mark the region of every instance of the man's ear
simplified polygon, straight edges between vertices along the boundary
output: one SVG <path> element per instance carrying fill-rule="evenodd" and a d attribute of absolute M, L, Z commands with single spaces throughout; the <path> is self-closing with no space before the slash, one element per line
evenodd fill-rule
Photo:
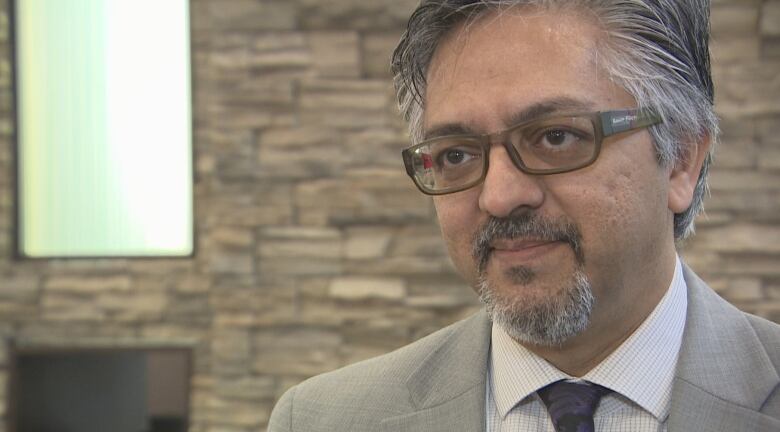
<path fill-rule="evenodd" d="M 688 209 L 691 204 L 695 188 L 704 162 L 709 153 L 712 142 L 711 136 L 707 133 L 697 137 L 695 142 L 687 143 L 685 155 L 680 160 L 676 161 L 670 172 L 668 198 L 668 207 L 674 214 L 682 213 Z"/>

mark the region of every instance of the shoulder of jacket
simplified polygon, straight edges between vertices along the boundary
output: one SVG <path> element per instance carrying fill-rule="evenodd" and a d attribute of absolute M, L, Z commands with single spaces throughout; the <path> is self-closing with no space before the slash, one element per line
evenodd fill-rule
<path fill-rule="evenodd" d="M 780 325 L 768 320 L 745 312 L 744 314 L 770 358 L 777 371 L 780 375 Z"/>
<path fill-rule="evenodd" d="M 439 330 L 417 341 L 389 353 L 310 378 L 291 388 L 283 395 L 272 412 L 270 430 L 279 431 L 293 430 L 293 423 L 304 422 L 310 430 L 350 430 L 373 431 L 378 419 L 406 412 L 410 409 L 412 403 L 407 385 L 411 375 L 432 355 L 447 345 L 451 338 L 470 326 L 469 321 L 481 319 L 476 315 Z M 317 419 L 311 425 L 307 419 Z"/>
<path fill-rule="evenodd" d="M 410 374 L 431 354 L 447 344 L 448 340 L 468 326 L 472 320 L 478 319 L 477 314 L 452 324 L 418 340 L 388 353 L 352 364 L 336 370 L 313 377 L 301 383 L 301 387 L 307 387 L 320 385 L 332 382 L 359 381 L 381 383 L 387 385 L 395 382 L 404 383 Z"/>

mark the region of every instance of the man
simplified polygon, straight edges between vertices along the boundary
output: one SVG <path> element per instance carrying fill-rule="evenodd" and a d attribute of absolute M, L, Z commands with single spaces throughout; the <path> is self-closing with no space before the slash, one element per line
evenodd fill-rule
<path fill-rule="evenodd" d="M 770 322 L 740 312 L 721 299 L 678 259 L 675 244 L 693 232 L 693 219 L 701 210 L 711 149 L 717 136 L 707 42 L 709 5 L 706 0 L 559 1 L 545 0 L 424 0 L 414 13 L 393 59 L 400 105 L 415 144 L 402 152 L 407 171 L 422 192 L 433 196 L 442 233 L 454 264 L 484 302 L 485 311 L 392 353 L 308 380 L 285 393 L 272 414 L 270 431 L 658 431 L 780 431 L 780 328 Z"/>

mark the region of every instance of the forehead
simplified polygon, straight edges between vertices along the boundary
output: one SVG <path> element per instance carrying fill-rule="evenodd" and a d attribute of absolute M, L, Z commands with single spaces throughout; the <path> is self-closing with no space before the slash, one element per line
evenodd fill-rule
<path fill-rule="evenodd" d="M 549 100 L 567 99 L 581 101 L 583 105 L 595 106 L 615 104 L 630 105 L 633 99 L 610 81 L 609 77 L 598 68 L 599 48 L 605 36 L 602 30 L 590 15 L 568 9 L 551 11 L 526 8 L 514 8 L 506 10 L 489 12 L 472 21 L 463 23 L 448 33 L 439 43 L 428 70 L 424 124 L 426 129 L 445 123 L 474 123 L 475 132 L 485 132 L 506 126 L 506 121 L 523 108 Z"/>

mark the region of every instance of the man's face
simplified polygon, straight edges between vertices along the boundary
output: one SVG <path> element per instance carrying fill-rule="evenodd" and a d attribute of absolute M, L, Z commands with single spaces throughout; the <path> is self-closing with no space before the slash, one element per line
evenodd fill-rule
<path fill-rule="evenodd" d="M 574 172 L 543 176 L 526 175 L 513 165 L 501 143 L 492 143 L 487 176 L 482 184 L 462 192 L 436 197 L 434 201 L 443 235 L 456 267 L 475 288 L 485 290 L 488 297 L 521 314 L 540 310 L 561 311 L 580 301 L 584 283 L 591 286 L 596 305 L 584 325 L 604 329 L 617 322 L 636 319 L 632 316 L 657 299 L 657 280 L 664 280 L 658 269 L 667 267 L 674 252 L 672 232 L 673 214 L 667 206 L 670 170 L 658 166 L 649 133 L 643 129 L 604 139 L 599 159 L 592 165 Z M 503 130 L 520 118 L 534 117 L 534 113 L 604 111 L 637 107 L 634 98 L 615 84 L 598 66 L 598 44 L 605 35 L 582 14 L 517 9 L 488 14 L 451 32 L 439 45 L 429 69 L 424 130 L 456 129 L 480 134 Z"/>

